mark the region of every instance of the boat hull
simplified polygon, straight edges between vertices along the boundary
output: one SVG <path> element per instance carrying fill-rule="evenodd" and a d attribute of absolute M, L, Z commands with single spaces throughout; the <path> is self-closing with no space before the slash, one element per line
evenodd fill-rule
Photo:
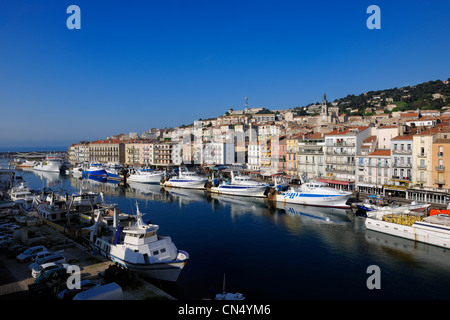
<path fill-rule="evenodd" d="M 267 186 L 247 186 L 225 185 L 220 185 L 217 187 L 213 187 L 209 190 L 213 193 L 241 196 L 260 197 L 266 197 L 266 192 L 268 188 Z"/>
<path fill-rule="evenodd" d="M 450 248 L 450 227 L 423 222 L 416 222 L 411 226 L 400 225 L 396 223 L 389 222 L 370 218 L 366 218 L 365 225 L 367 229 L 411 240 L 445 248 Z"/>
<path fill-rule="evenodd" d="M 208 180 L 206 179 L 196 180 L 176 179 L 171 179 L 168 181 L 164 182 L 164 186 L 169 187 L 181 188 L 196 189 L 205 189 L 205 185 Z"/>
<path fill-rule="evenodd" d="M 82 175 L 84 177 L 107 177 L 107 173 L 105 169 L 99 169 L 97 170 L 83 170 Z"/>
<path fill-rule="evenodd" d="M 111 254 L 108 252 L 97 246 L 93 247 L 95 248 L 99 254 L 107 258 L 116 263 L 120 264 L 144 277 L 165 281 L 172 282 L 176 282 L 180 276 L 181 272 L 188 261 L 189 255 L 185 252 L 181 250 L 178 250 L 177 260 L 165 262 L 146 264 L 135 263 L 131 263 Z"/>
<path fill-rule="evenodd" d="M 286 192 L 281 194 L 277 194 L 274 196 L 274 200 L 280 202 L 293 204 L 297 204 L 310 206 L 327 207 L 346 209 L 350 208 L 347 202 L 351 195 L 351 193 L 340 194 L 336 195 L 332 194 L 311 194 L 299 192 Z"/>
<path fill-rule="evenodd" d="M 153 184 L 159 184 L 163 175 L 164 174 L 154 174 L 150 175 L 146 174 L 141 174 L 135 175 L 131 174 L 127 179 L 127 181 L 132 182 L 146 183 Z"/>

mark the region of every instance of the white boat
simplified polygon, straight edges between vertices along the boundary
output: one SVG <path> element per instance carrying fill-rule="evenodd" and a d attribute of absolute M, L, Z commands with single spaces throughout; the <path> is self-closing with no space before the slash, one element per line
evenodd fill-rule
<path fill-rule="evenodd" d="M 9 190 L 9 195 L 11 200 L 23 207 L 23 208 L 27 210 L 31 208 L 33 201 L 36 196 L 30 189 L 28 185 L 25 181 L 21 180 L 17 181 L 15 185 Z"/>
<path fill-rule="evenodd" d="M 384 215 L 382 219 L 368 218 L 365 219 L 365 225 L 367 229 L 403 238 L 420 242 L 445 248 L 450 248 L 450 219 L 448 215 L 440 215 L 442 214 L 422 217 L 418 212 L 403 212 L 402 215 L 406 218 L 400 217 L 395 218 L 396 216 L 400 216 L 400 212 L 393 215 Z M 402 222 L 403 221 L 411 221 L 410 217 L 414 217 L 412 220 L 413 224 Z"/>
<path fill-rule="evenodd" d="M 148 183 L 153 184 L 159 184 L 161 180 L 164 175 L 164 172 L 160 171 L 135 170 L 127 176 L 127 181 L 132 182 Z"/>
<path fill-rule="evenodd" d="M 210 191 L 214 193 L 232 195 L 243 196 L 262 197 L 266 197 L 270 185 L 256 181 L 245 175 L 237 175 L 235 176 L 233 171 L 231 171 L 231 182 L 224 181 L 217 185 L 211 187 Z"/>
<path fill-rule="evenodd" d="M 38 171 L 55 172 L 59 173 L 64 170 L 65 172 L 66 166 L 63 160 L 60 156 L 52 154 L 48 154 L 44 160 L 40 162 L 37 163 L 33 168 L 33 169 Z"/>
<path fill-rule="evenodd" d="M 353 193 L 329 187 L 327 184 L 319 181 L 309 182 L 303 183 L 300 187 L 296 188 L 290 187 L 287 191 L 269 196 L 269 199 L 285 203 L 299 204 L 303 205 L 325 207 L 329 207 L 346 209 L 351 207 L 347 203 L 347 201 Z"/>
<path fill-rule="evenodd" d="M 70 172 L 73 176 L 77 178 L 82 177 L 83 169 L 83 167 L 81 166 L 75 166 L 77 167 L 73 167 L 70 171 Z"/>
<path fill-rule="evenodd" d="M 70 203 L 67 196 L 65 197 L 57 193 L 50 193 L 45 197 L 45 201 L 37 204 L 36 209 L 39 218 L 45 223 L 61 231 L 65 230 L 64 226 L 67 220 L 67 216 L 70 212 Z"/>
<path fill-rule="evenodd" d="M 15 167 L 18 168 L 32 168 L 37 164 L 35 163 L 37 162 L 28 160 L 24 160 L 16 163 Z"/>
<path fill-rule="evenodd" d="M 117 210 L 114 210 L 114 233 L 104 234 L 98 232 L 100 211 L 98 212 L 95 223 L 90 229 L 90 243 L 97 252 L 115 262 L 126 267 L 142 276 L 167 281 L 176 282 L 189 257 L 188 253 L 177 249 L 170 237 L 159 236 L 157 233 L 160 226 L 144 222 L 138 206 L 137 208 L 136 221 L 133 225 L 123 228 L 117 225 L 116 215 Z"/>
<path fill-rule="evenodd" d="M 183 170 L 180 168 L 178 176 L 173 177 L 163 183 L 163 186 L 168 187 L 188 188 L 197 189 L 204 189 L 205 185 L 208 180 L 207 178 L 199 175 L 194 172 Z"/>
<path fill-rule="evenodd" d="M 374 207 L 374 209 L 370 211 L 366 212 L 367 217 L 371 218 L 380 219 L 385 215 L 390 214 L 397 214 L 407 212 L 412 212 L 425 213 L 430 206 L 430 204 L 426 203 L 421 203 L 413 202 L 409 204 L 394 206 L 382 206 Z"/>

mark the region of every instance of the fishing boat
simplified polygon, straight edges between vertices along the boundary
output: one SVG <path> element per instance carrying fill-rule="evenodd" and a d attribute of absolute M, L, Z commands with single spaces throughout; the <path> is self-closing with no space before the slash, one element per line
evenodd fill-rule
<path fill-rule="evenodd" d="M 186 188 L 199 189 L 204 189 L 205 185 L 208 180 L 207 178 L 199 175 L 194 172 L 189 171 L 185 169 L 183 170 L 180 169 L 178 176 L 171 177 L 170 179 L 163 182 L 163 186 L 168 187 Z"/>
<path fill-rule="evenodd" d="M 180 275 L 189 258 L 189 254 L 187 252 L 177 249 L 170 237 L 157 235 L 159 226 L 154 224 L 144 222 L 142 214 L 137 206 L 136 222 L 130 226 L 124 228 L 117 224 L 117 207 L 114 211 L 114 221 L 113 228 L 105 232 L 99 231 L 99 218 L 101 214 L 99 209 L 94 224 L 90 229 L 90 236 L 89 240 L 92 248 L 98 253 L 114 262 L 124 266 L 137 273 L 145 277 L 172 282 L 176 282 Z"/>
<path fill-rule="evenodd" d="M 263 197 L 267 197 L 267 192 L 270 187 L 269 184 L 259 182 L 252 179 L 248 176 L 244 175 L 235 175 L 233 171 L 231 171 L 231 182 L 223 181 L 216 185 L 211 187 L 210 191 L 213 193 L 232 195 L 242 196 Z"/>
<path fill-rule="evenodd" d="M 38 171 L 55 172 L 59 173 L 66 170 L 67 168 L 66 164 L 65 164 L 63 159 L 59 156 L 54 154 L 48 154 L 44 160 L 37 163 L 33 168 L 33 169 Z"/>
<path fill-rule="evenodd" d="M 329 187 L 327 184 L 319 181 L 309 181 L 296 188 L 291 186 L 287 191 L 281 192 L 277 192 L 273 194 L 269 194 L 269 199 L 285 203 L 299 204 L 303 205 L 323 207 L 329 207 L 346 209 L 351 207 L 346 203 L 352 194 L 351 192 L 344 191 Z"/>
<path fill-rule="evenodd" d="M 9 190 L 8 194 L 9 192 L 10 199 L 23 208 L 27 210 L 31 208 L 33 201 L 36 196 L 30 189 L 26 181 L 22 180 L 20 180 L 15 183 L 15 185 Z"/>
<path fill-rule="evenodd" d="M 122 179 L 122 167 L 118 166 L 109 166 L 105 168 L 107 174 L 107 178 L 108 180 L 112 180 L 121 181 Z"/>
<path fill-rule="evenodd" d="M 160 171 L 140 170 L 133 170 L 129 175 L 126 180 L 130 182 L 135 182 L 153 184 L 159 184 L 161 180 L 164 175 L 164 172 Z"/>
<path fill-rule="evenodd" d="M 403 238 L 420 242 L 445 248 L 450 248 L 450 217 L 445 214 L 438 214 L 429 216 L 422 212 L 405 211 L 401 212 L 397 212 L 371 218 L 367 217 L 365 220 L 365 225 L 367 229 Z"/>
<path fill-rule="evenodd" d="M 106 178 L 108 175 L 105 168 L 102 164 L 98 163 L 91 163 L 88 167 L 83 169 L 83 173 L 82 174 L 83 178 L 97 177 L 102 178 Z"/>
<path fill-rule="evenodd" d="M 36 164 L 36 162 L 35 161 L 27 160 L 19 160 L 15 165 L 16 168 L 33 168 Z"/>

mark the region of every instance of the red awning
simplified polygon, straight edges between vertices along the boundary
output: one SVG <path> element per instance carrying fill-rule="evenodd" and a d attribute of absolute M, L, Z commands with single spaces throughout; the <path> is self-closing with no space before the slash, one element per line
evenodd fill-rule
<path fill-rule="evenodd" d="M 331 184 L 348 185 L 351 183 L 348 181 L 335 180 L 323 179 L 318 179 L 318 181 Z"/>

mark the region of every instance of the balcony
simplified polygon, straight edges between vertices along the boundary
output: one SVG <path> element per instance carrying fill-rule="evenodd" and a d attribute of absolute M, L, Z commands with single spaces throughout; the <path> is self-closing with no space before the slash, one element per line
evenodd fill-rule
<path fill-rule="evenodd" d="M 408 155 L 412 154 L 412 150 L 396 149 L 395 148 L 392 152 L 394 153 L 392 154 Z"/>
<path fill-rule="evenodd" d="M 419 157 L 423 158 L 428 156 L 427 155 L 427 154 L 423 152 L 424 153 L 419 153 L 418 156 Z"/>
<path fill-rule="evenodd" d="M 391 166 L 396 167 L 404 167 L 411 168 L 412 166 L 412 164 L 410 163 L 393 163 L 393 165 Z"/>
<path fill-rule="evenodd" d="M 445 185 L 446 183 L 444 178 L 437 178 L 439 179 L 435 179 L 434 183 L 440 185 Z"/>
<path fill-rule="evenodd" d="M 435 167 L 436 169 L 436 171 L 445 171 L 445 166 L 440 165 Z"/>
<path fill-rule="evenodd" d="M 426 170 L 427 169 L 426 165 L 418 165 L 417 168 L 417 170 Z"/>
<path fill-rule="evenodd" d="M 427 182 L 427 179 L 424 177 L 418 177 L 417 180 L 418 183 L 423 184 Z"/>

